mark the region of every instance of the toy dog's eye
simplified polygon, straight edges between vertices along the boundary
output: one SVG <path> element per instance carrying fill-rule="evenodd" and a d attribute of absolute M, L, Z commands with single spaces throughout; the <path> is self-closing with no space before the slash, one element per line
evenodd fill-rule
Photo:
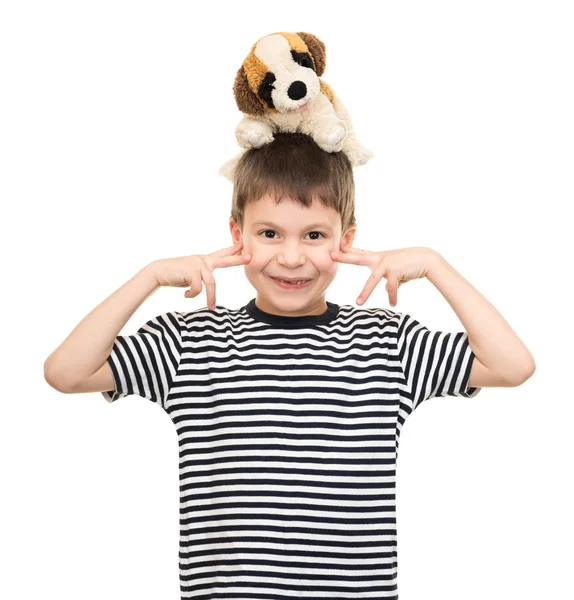
<path fill-rule="evenodd" d="M 291 54 L 294 61 L 301 66 L 315 70 L 313 62 L 309 53 L 301 53 L 291 49 Z"/>
<path fill-rule="evenodd" d="M 274 103 L 272 97 L 272 93 L 274 89 L 274 85 L 276 78 L 273 73 L 267 72 L 258 89 L 258 94 L 261 99 L 266 102 L 269 108 L 274 108 Z"/>

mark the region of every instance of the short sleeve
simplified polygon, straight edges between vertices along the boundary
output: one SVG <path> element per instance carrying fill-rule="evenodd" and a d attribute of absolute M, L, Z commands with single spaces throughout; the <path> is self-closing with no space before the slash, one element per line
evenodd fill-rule
<path fill-rule="evenodd" d="M 168 395 L 178 369 L 181 356 L 182 324 L 181 315 L 176 312 L 168 312 L 148 320 L 134 335 L 120 335 L 116 337 L 112 350 L 107 360 L 113 374 L 115 389 L 101 393 L 109 403 L 129 395 L 137 395 L 159 404 L 165 409 Z"/>
<path fill-rule="evenodd" d="M 405 313 L 399 313 L 397 336 L 398 353 L 406 382 L 413 401 L 413 410 L 424 401 L 434 397 L 455 396 L 469 398 L 476 396 L 482 388 L 468 387 L 472 365 L 475 357 L 469 343 L 468 335 L 465 331 L 451 332 L 431 331 L 410 315 Z"/>

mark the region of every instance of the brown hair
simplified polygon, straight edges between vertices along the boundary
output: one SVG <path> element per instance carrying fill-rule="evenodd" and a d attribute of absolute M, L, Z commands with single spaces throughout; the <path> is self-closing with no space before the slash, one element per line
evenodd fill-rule
<path fill-rule="evenodd" d="M 326 206 L 333 208 L 341 215 L 342 235 L 346 233 L 350 227 L 356 225 L 355 212 L 355 188 L 352 165 L 348 157 L 342 152 L 329 153 L 321 149 L 310 136 L 302 133 L 276 132 L 273 141 L 259 148 L 247 150 L 240 158 L 235 168 L 233 179 L 233 192 L 231 216 L 239 228 L 243 230 L 244 210 L 247 203 L 258 200 L 268 193 L 278 204 L 282 197 L 289 197 L 306 207 L 310 207 L 315 196 Z"/>

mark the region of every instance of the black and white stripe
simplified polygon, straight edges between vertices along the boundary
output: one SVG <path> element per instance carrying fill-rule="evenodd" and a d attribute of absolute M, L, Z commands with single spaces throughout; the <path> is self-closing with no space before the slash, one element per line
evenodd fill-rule
<path fill-rule="evenodd" d="M 237 311 L 220 306 L 184 313 L 170 312 L 151 320 L 133 336 L 118 336 L 109 360 L 114 373 L 116 391 L 102 393 L 109 402 L 134 393 L 160 404 L 173 420 L 179 441 L 180 503 L 180 597 L 199 600 L 398 599 L 395 475 L 400 432 L 405 419 L 422 401 L 438 396 L 474 397 L 481 389 L 467 387 L 474 355 L 465 332 L 447 333 L 430 331 L 409 315 L 379 308 L 369 309 L 330 303 L 322 316 L 284 317 L 262 312 L 252 300 Z"/>
<path fill-rule="evenodd" d="M 158 403 L 164 408 L 167 397 L 177 371 L 181 354 L 181 337 L 184 324 L 179 313 L 169 312 L 151 319 L 140 328 L 135 335 L 117 336 L 108 361 L 111 368 L 115 385 L 115 391 L 102 392 L 109 403 L 129 395 L 137 395 Z"/>

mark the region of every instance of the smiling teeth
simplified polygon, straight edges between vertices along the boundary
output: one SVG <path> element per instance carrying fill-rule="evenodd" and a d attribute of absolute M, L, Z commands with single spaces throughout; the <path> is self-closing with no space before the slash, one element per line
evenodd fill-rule
<path fill-rule="evenodd" d="M 298 281 L 294 282 L 291 282 L 280 279 L 279 281 L 281 281 L 288 284 L 295 284 L 299 285 L 306 282 L 303 280 Z"/>

